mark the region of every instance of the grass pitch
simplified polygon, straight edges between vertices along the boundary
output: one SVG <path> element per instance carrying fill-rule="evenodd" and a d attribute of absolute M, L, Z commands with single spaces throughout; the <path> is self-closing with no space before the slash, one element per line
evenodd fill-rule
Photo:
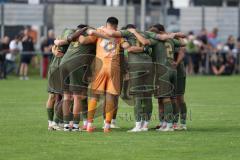
<path fill-rule="evenodd" d="M 81 160 L 96 159 L 109 159 L 113 160 L 122 159 L 126 160 L 135 159 L 139 160 L 142 159 L 189 160 L 227 160 L 240 160 L 240 120 L 239 116 L 240 110 L 240 76 L 233 76 L 231 77 L 189 77 L 187 80 L 186 100 L 188 108 L 188 131 L 184 132 L 160 133 L 153 131 L 142 133 L 127 133 L 126 131 L 134 125 L 133 121 L 120 118 L 118 122 L 122 129 L 116 130 L 109 134 L 104 134 L 99 128 L 98 132 L 90 134 L 83 132 L 78 133 L 54 132 L 47 131 L 47 119 L 45 107 L 45 102 L 47 98 L 46 88 L 47 80 L 33 79 L 26 81 L 20 81 L 15 78 L 11 78 L 6 81 L 0 81 L 0 160 L 7 160 L 68 160 L 83 159 Z M 120 102 L 120 113 L 128 113 L 133 116 L 133 107 L 126 107 L 125 102 Z M 102 120 L 98 119 L 96 124 L 100 129 L 102 126 Z M 153 116 L 152 127 L 157 124 L 157 119 Z M 154 103 L 154 111 L 156 114 L 156 103 Z"/>

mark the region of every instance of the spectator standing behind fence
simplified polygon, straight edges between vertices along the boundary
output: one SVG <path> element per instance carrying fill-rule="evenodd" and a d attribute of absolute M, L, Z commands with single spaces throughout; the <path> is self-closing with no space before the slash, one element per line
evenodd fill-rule
<path fill-rule="evenodd" d="M 188 37 L 188 41 L 186 46 L 187 60 L 187 72 L 190 76 L 191 75 L 195 72 L 196 74 L 199 66 L 199 51 L 198 42 L 195 37 L 193 33 L 194 32 L 190 32 Z"/>
<path fill-rule="evenodd" d="M 21 36 L 19 35 L 17 36 L 12 40 L 11 41 L 9 45 L 10 52 L 9 50 L 9 52 L 6 56 L 6 60 L 7 72 L 6 70 L 7 74 L 8 74 L 12 73 L 14 70 L 16 74 L 16 55 L 20 53 L 22 50 Z"/>
<path fill-rule="evenodd" d="M 214 28 L 212 32 L 208 34 L 208 41 L 212 48 L 217 48 L 218 44 L 219 44 L 218 33 L 219 32 L 218 28 Z"/>
<path fill-rule="evenodd" d="M 0 79 L 6 79 L 7 74 L 6 71 L 6 55 L 9 51 L 9 37 L 5 36 L 0 42 Z"/>
<path fill-rule="evenodd" d="M 205 61 L 207 61 L 208 51 L 209 51 L 208 48 L 209 50 L 208 43 L 208 34 L 206 29 L 202 29 L 199 35 L 198 36 L 198 40 L 199 40 L 201 44 L 199 49 L 200 57 L 200 61 L 199 72 L 200 74 L 204 74 L 208 73 L 206 66 L 206 63 L 209 63 Z"/>
<path fill-rule="evenodd" d="M 237 41 L 237 73 L 240 73 L 240 36 Z"/>
<path fill-rule="evenodd" d="M 27 26 L 26 28 L 28 36 L 31 37 L 34 45 L 36 44 L 38 39 L 38 35 L 37 31 L 32 28 L 31 26 Z M 38 60 L 38 59 L 37 55 L 33 54 L 32 57 L 32 63 L 34 67 L 38 67 L 38 63 L 39 65 Z"/>
<path fill-rule="evenodd" d="M 52 56 L 53 55 L 48 53 L 51 53 L 52 45 L 53 47 L 55 38 L 54 32 L 53 30 L 49 30 L 48 33 L 48 37 L 45 39 L 43 41 L 41 45 L 41 49 L 43 53 L 42 71 L 42 77 L 45 78 L 47 77 L 47 73 L 49 62 Z"/>
<path fill-rule="evenodd" d="M 226 74 L 230 75 L 231 74 L 235 71 L 237 58 L 237 54 L 236 41 L 235 39 L 231 34 L 228 38 L 226 43 L 224 47 L 223 53 L 224 59 L 226 64 L 225 73 Z"/>
<path fill-rule="evenodd" d="M 20 80 L 26 80 L 30 79 L 28 77 L 28 67 L 31 61 L 34 49 L 34 45 L 32 37 L 31 38 L 28 34 L 28 30 L 26 28 L 24 31 L 24 35 L 22 39 L 22 45 L 23 49 L 21 54 L 20 67 Z"/>
<path fill-rule="evenodd" d="M 237 42 L 236 40 L 231 34 L 228 38 L 226 45 L 228 52 L 227 53 L 231 55 L 233 57 L 235 62 L 237 61 L 237 53 L 238 55 Z"/>

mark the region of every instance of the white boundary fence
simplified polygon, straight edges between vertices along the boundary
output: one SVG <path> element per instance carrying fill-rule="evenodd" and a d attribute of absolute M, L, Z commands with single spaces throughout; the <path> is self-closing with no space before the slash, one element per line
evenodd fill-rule
<path fill-rule="evenodd" d="M 189 8 L 182 8 L 180 12 L 180 27 L 181 31 L 185 32 L 194 31 L 199 31 L 203 28 L 205 28 L 209 31 L 216 27 L 219 28 L 219 37 L 224 40 L 226 40 L 229 35 L 238 36 L 240 35 L 240 21 L 240 9 L 236 7 L 227 7 L 229 8 L 223 7 L 191 7 Z"/>
<path fill-rule="evenodd" d="M 74 27 L 74 28 L 80 23 L 84 24 L 88 24 L 94 26 L 100 26 L 105 24 L 106 18 L 110 16 L 114 16 L 118 17 L 120 23 L 119 26 L 127 25 L 125 24 L 130 23 L 135 23 L 135 9 L 132 5 L 126 8 L 122 6 L 116 7 L 85 5 L 56 4 L 54 5 L 45 5 L 39 4 L 41 5 L 21 4 L 13 4 L 8 3 L 4 4 L 1 4 L 0 10 L 1 28 L 4 33 L 4 26 L 24 25 L 45 26 L 45 27 L 49 25 L 48 23 L 53 23 L 51 24 L 58 35 L 64 28 L 69 27 L 69 28 Z"/>

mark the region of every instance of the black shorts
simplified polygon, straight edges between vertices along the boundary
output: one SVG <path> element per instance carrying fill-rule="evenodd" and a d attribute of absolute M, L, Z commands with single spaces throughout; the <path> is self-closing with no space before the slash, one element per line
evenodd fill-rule
<path fill-rule="evenodd" d="M 25 55 L 21 55 L 20 60 L 21 58 L 20 62 L 23 63 L 30 64 L 31 63 L 32 55 L 30 54 L 23 54 Z"/>

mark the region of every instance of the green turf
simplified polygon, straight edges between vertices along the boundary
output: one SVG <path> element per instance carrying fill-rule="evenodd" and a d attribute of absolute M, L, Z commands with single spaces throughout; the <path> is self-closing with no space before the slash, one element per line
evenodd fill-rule
<path fill-rule="evenodd" d="M 187 92 L 186 97 L 189 114 L 191 110 L 191 118 L 189 115 L 188 124 L 189 129 L 187 132 L 159 133 L 152 131 L 144 133 L 126 133 L 126 130 L 133 126 L 133 121 L 120 120 L 119 124 L 123 129 L 115 130 L 109 134 L 105 134 L 100 130 L 93 134 L 83 133 L 47 132 L 47 126 L 45 104 L 47 97 L 45 80 L 34 79 L 27 81 L 21 81 L 11 78 L 7 81 L 0 81 L 0 160 L 37 160 L 46 160 L 50 159 L 54 160 L 95 159 L 109 159 L 113 160 L 118 159 L 123 159 L 127 160 L 132 159 L 148 159 L 183 160 L 187 159 L 192 160 L 238 160 L 240 156 L 240 120 L 239 116 L 240 110 L 240 77 L 234 76 L 232 77 L 190 77 L 187 81 Z M 132 113 L 132 108 L 127 106 L 121 101 L 120 108 L 120 113 Z M 96 126 L 101 127 L 102 123 L 99 119 Z M 150 124 L 153 126 L 157 123 L 156 119 Z M 156 113 L 156 102 L 154 108 Z"/>

